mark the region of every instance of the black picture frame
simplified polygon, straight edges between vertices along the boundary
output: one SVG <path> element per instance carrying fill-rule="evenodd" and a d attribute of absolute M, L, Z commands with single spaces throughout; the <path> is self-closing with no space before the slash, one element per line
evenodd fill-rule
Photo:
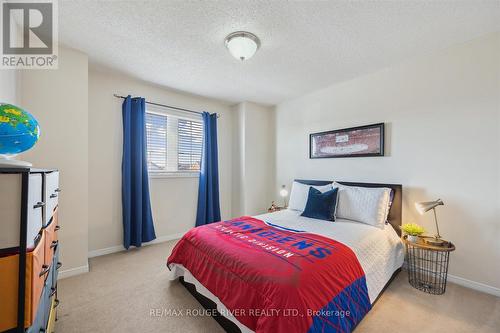
<path fill-rule="evenodd" d="M 334 158 L 361 157 L 367 157 L 384 156 L 385 134 L 385 127 L 384 123 L 377 123 L 368 125 L 346 128 L 327 131 L 322 132 L 312 133 L 309 136 L 309 159 Z M 313 147 L 314 137 L 329 136 L 333 134 L 345 133 L 348 137 L 355 131 L 372 130 L 377 128 L 379 135 L 379 140 L 375 143 L 379 145 L 378 146 L 375 152 L 363 153 L 356 153 L 356 152 L 341 154 L 333 154 L 322 153 L 321 155 L 317 154 L 313 154 Z"/>

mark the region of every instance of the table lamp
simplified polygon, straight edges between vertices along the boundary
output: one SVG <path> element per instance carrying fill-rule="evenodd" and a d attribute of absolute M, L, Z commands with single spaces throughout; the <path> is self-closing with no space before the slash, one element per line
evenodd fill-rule
<path fill-rule="evenodd" d="M 441 238 L 438 225 L 436 212 L 435 209 L 437 206 L 444 205 L 443 201 L 440 199 L 438 199 L 434 201 L 424 202 L 417 202 L 416 201 L 415 206 L 418 212 L 422 215 L 427 212 L 431 210 L 433 210 L 437 233 L 435 234 L 434 238 L 425 238 L 425 242 L 431 245 L 438 246 L 442 246 L 446 244 L 447 242 L 442 239 Z"/>
<path fill-rule="evenodd" d="M 286 197 L 287 199 L 288 193 L 288 192 L 285 185 L 282 185 L 281 188 L 280 192 L 280 196 L 283 197 L 284 203 L 284 208 L 288 207 L 287 206 Z"/>

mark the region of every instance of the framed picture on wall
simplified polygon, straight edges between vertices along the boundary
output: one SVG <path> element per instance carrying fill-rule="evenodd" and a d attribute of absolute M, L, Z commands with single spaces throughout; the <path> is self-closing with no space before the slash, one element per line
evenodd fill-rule
<path fill-rule="evenodd" d="M 310 134 L 309 154 L 311 159 L 320 158 L 360 157 L 379 156 L 384 156 L 384 123 L 378 123 L 369 125 L 328 131 L 324 132 Z"/>

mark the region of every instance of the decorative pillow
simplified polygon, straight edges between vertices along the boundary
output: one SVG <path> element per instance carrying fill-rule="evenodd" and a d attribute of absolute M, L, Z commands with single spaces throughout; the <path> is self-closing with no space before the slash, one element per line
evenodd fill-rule
<path fill-rule="evenodd" d="M 335 188 L 326 192 L 322 192 L 310 186 L 308 196 L 307 203 L 305 208 L 301 215 L 302 216 L 318 219 L 331 221 L 335 221 L 335 211 L 337 200 L 338 188 Z"/>
<path fill-rule="evenodd" d="M 334 187 L 339 187 L 339 196 L 336 214 L 336 218 L 342 218 L 356 221 L 378 227 L 383 228 L 388 216 L 391 199 L 391 188 L 373 188 L 349 186 L 343 185 L 335 182 Z"/>
<path fill-rule="evenodd" d="M 313 188 L 317 189 L 321 192 L 325 192 L 332 189 L 332 184 L 328 184 L 323 186 L 313 186 L 304 184 L 294 181 L 292 186 L 288 208 L 292 210 L 304 211 L 308 198 L 309 188 L 313 187 Z"/>

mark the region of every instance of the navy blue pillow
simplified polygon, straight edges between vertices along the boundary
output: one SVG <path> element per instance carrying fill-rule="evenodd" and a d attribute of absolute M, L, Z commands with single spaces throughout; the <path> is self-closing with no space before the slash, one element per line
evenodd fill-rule
<path fill-rule="evenodd" d="M 335 213 L 337 201 L 338 188 L 335 188 L 326 192 L 322 193 L 318 190 L 312 187 L 310 187 L 308 195 L 308 199 L 304 210 L 301 216 L 324 220 L 335 221 Z"/>

